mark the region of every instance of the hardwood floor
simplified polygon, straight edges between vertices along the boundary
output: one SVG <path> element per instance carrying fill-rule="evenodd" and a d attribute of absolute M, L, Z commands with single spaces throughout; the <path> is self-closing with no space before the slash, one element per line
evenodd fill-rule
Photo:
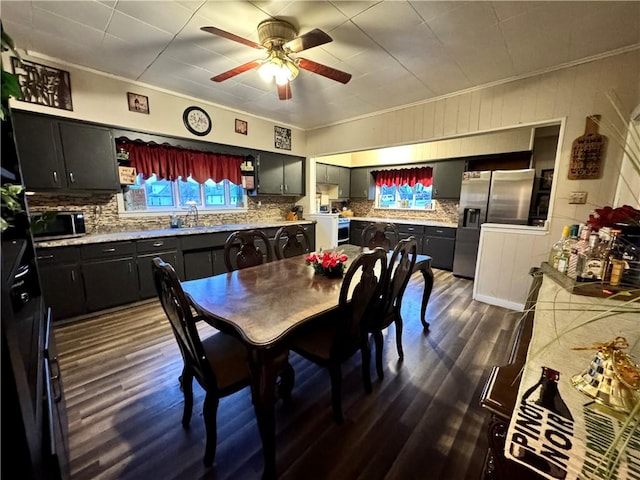
<path fill-rule="evenodd" d="M 489 415 L 479 406 L 479 395 L 492 365 L 506 363 L 513 330 L 521 314 L 471 300 L 472 281 L 453 277 L 450 272 L 435 270 L 434 288 L 427 312 L 431 327 L 425 334 L 418 318 L 423 281 L 419 274 L 412 277 L 403 301 L 405 361 L 398 365 L 393 326 L 385 337 L 385 379 L 375 383 L 372 395 L 364 394 L 358 354 L 343 369 L 345 424 L 338 426 L 332 420 L 329 374 L 293 353 L 290 359 L 297 375 L 291 404 L 285 408 L 280 402 L 276 407 L 277 462 L 280 479 L 384 480 L 409 479 L 479 479 L 487 443 L 485 435 Z M 221 400 L 218 411 L 218 444 L 214 468 L 206 469 L 202 462 L 205 436 L 202 415 L 203 390 L 194 382 L 194 412 L 189 431 L 181 427 L 183 399 L 178 382 L 182 361 L 168 323 L 158 303 L 153 302 L 55 327 L 68 411 L 72 480 L 260 479 L 262 471 L 262 450 L 248 388 Z M 200 327 L 202 336 L 213 330 L 205 324 Z M 377 379 L 372 361 L 372 378 Z"/>

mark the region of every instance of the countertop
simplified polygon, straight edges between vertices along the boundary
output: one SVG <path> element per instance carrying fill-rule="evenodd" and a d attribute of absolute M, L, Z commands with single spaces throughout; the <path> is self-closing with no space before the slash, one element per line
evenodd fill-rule
<path fill-rule="evenodd" d="M 406 224 L 428 226 L 442 227 L 453 228 L 457 228 L 457 223 L 452 223 L 433 221 L 428 220 L 406 219 L 387 218 L 369 217 L 351 217 L 351 221 L 352 220 L 367 222 L 387 222 L 397 224 Z"/>
<path fill-rule="evenodd" d="M 241 230 L 275 228 L 289 224 L 313 224 L 315 221 L 307 220 L 291 221 L 279 220 L 271 220 L 273 221 L 250 223 L 252 224 L 226 224 L 203 227 L 166 229 L 159 230 L 137 231 L 123 232 L 103 234 L 88 234 L 80 237 L 56 240 L 36 242 L 36 248 L 46 248 L 66 246 L 84 245 L 118 241 L 127 241 L 163 237 L 171 237 L 187 235 L 207 234 L 223 232 L 230 232 Z"/>

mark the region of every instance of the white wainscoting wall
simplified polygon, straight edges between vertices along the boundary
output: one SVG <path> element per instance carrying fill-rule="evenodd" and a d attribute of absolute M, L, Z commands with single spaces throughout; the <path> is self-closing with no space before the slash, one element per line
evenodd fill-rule
<path fill-rule="evenodd" d="M 541 262 L 546 261 L 548 257 L 549 232 L 545 229 L 537 227 L 506 225 L 487 223 L 481 226 L 480 242 L 473 289 L 473 298 L 481 302 L 523 312 L 531 283 L 532 277 L 528 274 L 531 268 L 540 266 Z"/>

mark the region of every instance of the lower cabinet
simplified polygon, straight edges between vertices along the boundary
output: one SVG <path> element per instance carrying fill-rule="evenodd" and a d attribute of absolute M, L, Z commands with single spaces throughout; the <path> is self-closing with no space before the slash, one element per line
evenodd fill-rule
<path fill-rule="evenodd" d="M 350 220 L 350 238 L 349 243 L 355 245 L 362 246 L 362 234 L 364 229 L 369 222 Z"/>
<path fill-rule="evenodd" d="M 179 239 L 174 237 L 160 238 L 140 240 L 136 241 L 137 255 L 136 262 L 137 266 L 139 285 L 139 294 L 141 299 L 146 299 L 151 298 L 157 295 L 153 278 L 152 269 L 152 262 L 155 257 L 160 257 L 164 261 L 172 265 L 176 272 L 180 280 L 184 280 L 184 267 L 180 250 Z"/>
<path fill-rule="evenodd" d="M 41 285 L 45 301 L 52 311 L 53 318 L 57 320 L 80 315 L 86 313 L 86 306 L 84 290 L 84 282 L 81 271 L 81 264 L 80 247 L 57 247 L 38 250 L 37 255 Z"/>
<path fill-rule="evenodd" d="M 231 232 L 219 232 L 217 233 L 186 236 L 181 239 L 182 253 L 184 265 L 184 279 L 189 280 L 201 278 L 226 272 L 223 255 L 224 251 L 224 244 Z"/>
<path fill-rule="evenodd" d="M 426 226 L 424 232 L 421 253 L 432 256 L 432 267 L 448 270 L 452 270 L 455 244 L 456 229 L 447 227 L 436 227 Z"/>
<path fill-rule="evenodd" d="M 83 260 L 82 270 L 85 284 L 86 304 L 88 311 L 95 311 L 132 302 L 139 300 L 138 285 L 138 276 L 135 258 L 135 242 L 114 242 L 88 245 L 81 246 L 81 253 Z"/>

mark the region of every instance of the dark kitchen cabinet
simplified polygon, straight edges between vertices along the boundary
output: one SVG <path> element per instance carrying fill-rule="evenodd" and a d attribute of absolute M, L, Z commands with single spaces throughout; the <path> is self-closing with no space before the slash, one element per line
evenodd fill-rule
<path fill-rule="evenodd" d="M 226 272 L 226 268 L 223 255 L 224 244 L 231 232 L 220 232 L 218 233 L 185 236 L 181 240 L 181 244 L 184 269 L 184 280 L 190 280 L 205 277 Z"/>
<path fill-rule="evenodd" d="M 342 199 L 348 199 L 350 196 L 351 171 L 349 168 L 343 167 L 339 167 L 339 176 L 338 193 L 338 197 Z"/>
<path fill-rule="evenodd" d="M 85 283 L 86 303 L 88 311 L 95 311 L 136 301 L 139 299 L 138 286 L 138 276 L 135 258 L 135 242 L 111 242 L 81 246 L 81 253 L 83 261 L 82 271 Z"/>
<path fill-rule="evenodd" d="M 80 258 L 80 247 L 62 247 L 42 249 L 37 249 L 37 257 L 43 294 L 46 303 L 52 310 L 54 319 L 58 320 L 84 314 L 86 305 L 84 291 L 84 283 L 81 271 Z"/>
<path fill-rule="evenodd" d="M 350 169 L 350 198 L 357 199 L 355 198 L 373 200 L 375 199 L 375 185 L 373 177 L 371 174 L 372 169 L 367 167 L 359 167 Z"/>
<path fill-rule="evenodd" d="M 366 226 L 369 222 L 350 220 L 350 239 L 349 243 L 355 245 L 362 246 L 362 234 Z"/>
<path fill-rule="evenodd" d="M 432 197 L 436 199 L 460 199 L 462 176 L 465 169 L 465 160 L 451 160 L 434 163 Z"/>
<path fill-rule="evenodd" d="M 341 167 L 327 164 L 317 163 L 316 166 L 316 183 L 327 184 L 333 184 L 338 185 L 340 182 L 340 171 Z"/>
<path fill-rule="evenodd" d="M 432 256 L 432 267 L 451 271 L 453 267 L 453 262 L 455 243 L 456 229 L 448 227 L 436 227 L 428 226 L 424 228 L 424 233 L 421 253 Z"/>
<path fill-rule="evenodd" d="M 160 238 L 140 240 L 136 241 L 137 258 L 136 260 L 138 273 L 140 298 L 143 299 L 151 298 L 157 295 L 152 273 L 152 262 L 155 257 L 159 257 L 173 266 L 180 280 L 184 280 L 184 270 L 182 253 L 179 250 L 179 239 L 174 237 L 165 238 Z"/>
<path fill-rule="evenodd" d="M 400 235 L 400 240 L 408 238 L 412 236 L 416 239 L 417 247 L 417 252 L 422 252 L 422 245 L 425 227 L 420 225 L 400 224 L 396 224 Z"/>
<path fill-rule="evenodd" d="M 33 190 L 56 191 L 117 191 L 119 187 L 115 145 L 110 129 L 94 125 L 77 122 L 62 120 L 52 117 L 14 110 L 15 135 L 16 143 L 26 187 Z"/>
<path fill-rule="evenodd" d="M 258 194 L 285 195 L 304 195 L 304 157 L 299 157 L 268 152 L 261 152 L 258 161 Z"/>

